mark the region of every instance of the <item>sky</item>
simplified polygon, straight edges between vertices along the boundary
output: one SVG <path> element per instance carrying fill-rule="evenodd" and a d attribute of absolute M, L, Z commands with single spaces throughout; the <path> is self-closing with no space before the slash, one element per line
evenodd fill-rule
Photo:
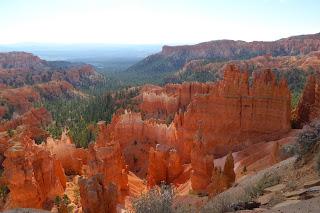
<path fill-rule="evenodd" d="M 0 44 L 8 44 L 29 42 L 42 43 L 76 44 L 81 43 L 130 44 L 190 44 L 219 39 L 229 39 L 249 41 L 258 40 L 270 41 L 294 35 L 317 33 L 320 32 L 320 0 L 315 0 L 0 0 Z"/>

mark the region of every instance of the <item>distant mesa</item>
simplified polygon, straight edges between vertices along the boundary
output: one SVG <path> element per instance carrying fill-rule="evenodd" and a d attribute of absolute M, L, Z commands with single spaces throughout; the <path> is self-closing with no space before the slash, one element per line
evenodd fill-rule
<path fill-rule="evenodd" d="M 258 56 L 269 55 L 274 57 L 279 56 L 290 56 L 305 55 L 314 51 L 320 51 L 320 33 L 316 34 L 304 35 L 290 37 L 271 42 L 257 41 L 250 42 L 229 40 L 220 40 L 201 43 L 193 45 L 173 46 L 163 46 L 162 51 L 158 53 L 149 56 L 128 69 L 129 72 L 147 73 L 158 72 L 169 72 L 178 70 L 182 68 L 184 64 L 192 60 L 199 59 L 205 59 L 211 61 L 221 61 L 236 60 L 249 59 Z"/>

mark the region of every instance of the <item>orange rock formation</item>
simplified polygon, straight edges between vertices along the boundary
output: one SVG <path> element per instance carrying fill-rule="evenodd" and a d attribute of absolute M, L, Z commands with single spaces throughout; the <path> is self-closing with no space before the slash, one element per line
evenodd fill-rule
<path fill-rule="evenodd" d="M 224 80 L 216 83 L 201 84 L 197 83 L 185 83 L 181 85 L 168 85 L 162 89 L 157 87 L 152 87 L 149 93 L 144 89 L 144 93 L 147 98 L 142 98 L 141 108 L 146 117 L 161 118 L 175 112 L 174 120 L 170 125 L 160 124 L 153 119 L 143 120 L 141 114 L 128 112 L 114 116 L 111 123 L 107 128 L 108 132 L 107 140 L 119 142 L 130 169 L 141 176 L 146 176 L 149 149 L 157 144 L 163 144 L 176 149 L 183 163 L 190 163 L 190 156 L 194 137 L 201 125 L 203 137 L 203 144 L 206 154 L 210 154 L 217 158 L 221 157 L 232 151 L 240 150 L 253 143 L 263 140 L 271 140 L 276 138 L 290 130 L 290 93 L 284 79 L 277 83 L 274 75 L 270 70 L 254 73 L 252 86 L 249 88 L 248 76 L 247 72 L 240 72 L 235 66 L 229 65 L 224 72 Z M 158 104 L 162 102 L 167 104 Z"/>
<path fill-rule="evenodd" d="M 105 185 L 102 175 L 96 175 L 87 179 L 81 178 L 79 182 L 80 190 L 81 202 L 84 213 L 97 213 L 95 212 L 104 213 L 115 213 L 117 204 L 118 190 L 116 185 L 112 183 Z"/>
<path fill-rule="evenodd" d="M 87 164 L 88 152 L 86 149 L 80 148 L 76 148 L 74 144 L 72 143 L 70 138 L 67 134 L 66 132 L 62 132 L 61 140 L 55 140 L 51 138 L 46 139 L 48 140 L 43 145 L 47 151 L 48 149 L 51 153 L 51 154 L 55 155 L 57 159 L 59 159 L 63 167 L 66 174 L 69 175 L 82 175 L 83 173 L 82 167 Z"/>
<path fill-rule="evenodd" d="M 195 192 L 205 194 L 209 193 L 210 196 L 213 196 L 223 191 L 232 186 L 235 181 L 234 160 L 232 154 L 229 154 L 226 158 L 223 171 L 222 171 L 221 167 L 215 167 L 214 164 L 213 156 L 206 154 L 205 147 L 203 143 L 202 133 L 198 133 L 195 140 L 194 145 L 191 152 L 191 165 L 192 169 L 191 178 L 191 187 Z"/>
<path fill-rule="evenodd" d="M 302 96 L 294 113 L 297 124 L 300 127 L 318 117 L 319 117 L 320 113 L 320 97 L 319 76 L 310 76 L 308 79 L 303 92 Z"/>
<path fill-rule="evenodd" d="M 182 162 L 181 164 L 180 158 L 175 149 L 171 149 L 167 146 L 162 145 L 158 144 L 155 150 L 152 146 L 149 151 L 148 170 L 148 174 L 147 178 L 148 182 L 148 186 L 151 188 L 155 185 L 159 184 L 162 182 L 169 183 L 173 183 L 176 178 L 182 173 L 183 169 Z"/>
<path fill-rule="evenodd" d="M 55 197 L 63 194 L 66 186 L 66 178 L 60 161 L 40 146 L 34 144 L 34 143 L 30 138 L 30 132 L 20 128 L 16 136 L 9 141 L 9 147 L 4 154 L 6 158 L 3 163 L 4 171 L 4 180 L 10 191 L 5 207 L 7 209 L 20 207 L 21 208 L 41 208 L 50 209 L 50 203 L 52 203 Z"/>
<path fill-rule="evenodd" d="M 105 141 L 106 135 L 106 127 L 104 122 L 98 122 L 99 132 L 97 142 L 89 144 L 87 164 L 84 168 L 86 173 L 80 182 L 80 189 L 81 203 L 85 212 L 115 212 L 115 207 L 118 202 L 123 202 L 125 196 L 128 192 L 128 169 L 123 159 L 119 142 L 110 141 Z"/>

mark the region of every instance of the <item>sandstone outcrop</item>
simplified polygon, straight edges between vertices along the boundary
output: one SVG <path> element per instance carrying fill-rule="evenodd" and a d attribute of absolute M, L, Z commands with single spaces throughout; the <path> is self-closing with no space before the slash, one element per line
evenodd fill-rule
<path fill-rule="evenodd" d="M 185 110 L 195 96 L 199 94 L 208 94 L 213 87 L 212 84 L 205 84 L 194 82 L 190 83 L 186 82 L 181 84 L 167 84 L 164 88 L 154 89 L 150 91 L 144 91 L 142 94 L 142 102 L 140 106 L 142 113 L 146 115 L 147 118 L 151 118 L 164 119 L 171 117 L 171 121 L 175 114 L 181 110 Z"/>
<path fill-rule="evenodd" d="M 96 175 L 87 179 L 81 178 L 79 182 L 80 189 L 80 193 L 82 208 L 84 213 L 94 213 L 98 212 L 105 213 L 115 213 L 117 204 L 118 190 L 116 185 L 112 183 L 105 185 L 102 175 Z"/>
<path fill-rule="evenodd" d="M 203 142 L 202 133 L 198 133 L 195 140 L 191 153 L 191 165 L 192 169 L 191 176 L 191 185 L 193 190 L 199 193 L 205 193 L 207 190 L 207 188 L 211 181 L 212 173 L 214 169 L 214 165 L 213 156 L 206 153 L 205 147 Z"/>
<path fill-rule="evenodd" d="M 42 144 L 45 149 L 49 151 L 52 154 L 60 161 L 64 169 L 64 170 L 67 175 L 82 175 L 83 173 L 83 165 L 87 165 L 88 152 L 86 149 L 80 148 L 76 148 L 69 137 L 66 132 L 63 132 L 60 140 L 55 140 L 51 138 L 48 138 L 44 144 Z"/>
<path fill-rule="evenodd" d="M 294 113 L 295 120 L 298 126 L 301 127 L 307 123 L 308 123 L 316 118 L 320 115 L 320 99 L 319 76 L 315 75 L 309 77 L 306 84 L 302 95 L 298 104 L 297 108 Z"/>
<path fill-rule="evenodd" d="M 9 142 L 9 147 L 5 152 L 5 159 L 3 163 L 4 171 L 3 175 L 4 180 L 10 191 L 5 207 L 7 209 L 20 207 L 21 208 L 50 208 L 50 203 L 52 203 L 55 197 L 63 194 L 66 186 L 66 178 L 63 169 L 59 160 L 58 160 L 52 155 L 41 147 L 35 144 L 30 138 L 31 133 L 21 127 L 20 126 L 19 131 Z"/>
<path fill-rule="evenodd" d="M 229 154 L 226 159 L 223 170 L 219 167 L 215 167 L 214 164 L 213 156 L 206 154 L 205 148 L 203 142 L 202 133 L 198 133 L 195 140 L 194 145 L 191 152 L 191 165 L 192 169 L 191 178 L 191 184 L 192 190 L 197 193 L 206 194 L 208 193 L 211 197 L 223 191 L 232 186 L 235 181 L 236 176 L 234 170 L 234 160 L 232 154 Z"/>
<path fill-rule="evenodd" d="M 93 176 L 97 174 L 104 174 L 104 180 L 106 186 L 111 182 L 115 183 L 119 188 L 120 190 L 125 191 L 128 189 L 128 168 L 124 160 L 120 146 L 119 142 L 111 141 L 107 141 L 107 131 L 106 133 L 107 128 L 105 122 L 98 122 L 98 129 L 99 127 L 98 136 L 96 142 L 89 145 L 88 152 L 89 150 L 88 159 L 88 165 L 87 176 Z"/>
<path fill-rule="evenodd" d="M 98 174 L 102 174 L 104 179 L 103 180 L 105 186 L 112 182 L 116 184 L 119 189 L 125 192 L 128 188 L 127 177 L 128 170 L 124 162 L 120 148 L 120 145 L 117 143 L 109 143 L 104 147 L 94 147 L 93 144 L 89 146 L 88 162 L 88 166 L 86 171 L 88 178 Z"/>
<path fill-rule="evenodd" d="M 123 201 L 128 192 L 128 168 L 123 159 L 119 142 L 109 141 L 104 140 L 107 136 L 105 131 L 106 127 L 104 122 L 98 122 L 99 131 L 96 143 L 91 143 L 88 148 L 87 165 L 83 166 L 84 170 L 84 176 L 80 182 L 80 189 L 81 203 L 85 212 L 115 212 L 115 208 L 116 204 Z"/>
<path fill-rule="evenodd" d="M 233 65 L 229 65 L 224 72 L 224 79 L 216 83 L 201 84 L 197 83 L 185 83 L 181 85 L 168 85 L 162 88 L 150 86 L 152 97 L 160 97 L 153 99 L 143 99 L 141 104 L 142 113 L 149 114 L 150 120 L 138 113 L 126 112 L 116 114 L 107 128 L 108 134 L 104 140 L 119 142 L 129 168 L 141 177 L 146 176 L 147 170 L 148 153 L 151 147 L 155 148 L 156 144 L 162 144 L 176 149 L 182 163 L 190 163 L 190 157 L 194 138 L 200 126 L 202 130 L 203 144 L 205 152 L 217 158 L 221 157 L 232 151 L 240 150 L 251 144 L 263 140 L 274 140 L 290 130 L 290 92 L 284 79 L 277 83 L 273 73 L 269 70 L 254 73 L 251 88 L 249 84 L 249 76 L 247 72 L 242 72 Z M 168 125 L 160 123 L 155 119 L 160 118 L 158 112 L 165 116 L 171 113 L 175 114 L 173 121 Z M 178 103 L 171 112 L 166 109 L 157 101 L 162 100 L 175 100 L 174 104 Z M 145 95 L 149 93 L 144 89 Z M 170 99 L 164 98 L 170 96 Z"/>
<path fill-rule="evenodd" d="M 162 144 L 172 144 L 176 142 L 175 133 L 175 129 L 173 125 L 168 126 L 164 124 L 159 124 L 151 120 L 143 121 L 140 113 L 126 112 L 122 114 L 117 114 L 113 116 L 111 123 L 107 128 L 107 141 L 113 141 L 119 143 L 129 169 L 137 174 L 141 177 L 145 177 L 147 172 L 147 164 L 149 156 L 149 151 L 151 147 L 155 147 L 157 143 Z"/>
<path fill-rule="evenodd" d="M 148 183 L 148 187 L 151 188 L 155 185 L 158 185 L 162 183 L 173 183 L 175 179 L 179 177 L 183 170 L 183 166 L 181 162 L 180 158 L 175 149 L 170 149 L 168 146 L 157 144 L 156 148 L 151 147 L 149 152 L 148 169 L 148 174 L 147 179 Z"/>
<path fill-rule="evenodd" d="M 285 81 L 282 81 L 277 85 L 274 74 L 269 70 L 254 74 L 252 87 L 249 87 L 248 80 L 248 74 L 245 72 L 241 73 L 235 66 L 228 66 L 224 73 L 224 79 L 215 85 L 216 88 L 208 95 L 200 95 L 195 97 L 188 107 L 185 113 L 181 113 L 178 118 L 175 118 L 178 133 L 182 133 L 180 138 L 184 141 L 187 150 L 191 149 L 192 140 L 200 124 L 203 127 L 202 132 L 205 142 L 206 150 L 218 157 L 226 154 L 231 150 L 241 149 L 244 141 L 252 141 L 266 137 L 274 136 L 286 132 L 290 129 L 290 93 Z"/>
<path fill-rule="evenodd" d="M 227 187 L 231 187 L 231 186 L 235 181 L 236 176 L 234 170 L 234 159 L 232 154 L 230 153 L 229 153 L 226 159 L 225 164 L 223 169 L 223 173 L 226 177 L 227 181 Z"/>

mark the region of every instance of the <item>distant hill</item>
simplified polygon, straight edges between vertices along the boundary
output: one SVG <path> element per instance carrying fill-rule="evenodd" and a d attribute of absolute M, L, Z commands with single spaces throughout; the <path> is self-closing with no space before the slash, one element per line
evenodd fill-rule
<path fill-rule="evenodd" d="M 127 72 L 147 75 L 148 74 L 163 72 L 172 72 L 180 69 L 189 61 L 197 59 L 203 59 L 215 62 L 234 60 L 249 59 L 258 56 L 266 55 L 277 56 L 287 56 L 304 55 L 314 51 L 320 51 L 320 33 L 316 34 L 295 36 L 274 41 L 269 42 L 261 41 L 255 41 L 251 42 L 228 40 L 220 40 L 201 43 L 193 45 L 175 46 L 163 46 L 162 51 L 158 53 L 149 56 L 132 66 L 128 68 Z"/>
<path fill-rule="evenodd" d="M 74 86 L 78 86 L 94 84 L 101 80 L 102 76 L 96 72 L 93 66 L 87 64 L 81 63 L 74 63 L 63 61 L 47 61 L 43 60 L 36 56 L 30 53 L 22 52 L 9 52 L 5 53 L 0 53 L 0 84 L 13 87 L 20 87 L 26 85 L 31 85 L 53 81 L 57 81 L 62 80 L 66 81 L 70 83 Z"/>

